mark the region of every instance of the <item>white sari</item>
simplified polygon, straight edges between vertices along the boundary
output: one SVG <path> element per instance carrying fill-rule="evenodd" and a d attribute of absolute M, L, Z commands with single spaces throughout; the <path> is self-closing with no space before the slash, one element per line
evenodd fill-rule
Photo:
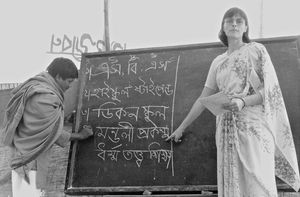
<path fill-rule="evenodd" d="M 298 165 L 296 154 L 290 126 L 285 106 L 275 71 L 268 53 L 263 45 L 252 41 L 229 55 L 225 53 L 217 57 L 213 62 L 210 69 L 205 86 L 225 93 L 230 97 L 242 97 L 260 92 L 263 97 L 263 105 L 247 106 L 239 112 L 228 112 L 218 116 L 216 122 L 216 134 L 218 178 L 218 193 L 219 197 L 277 197 L 277 191 L 275 179 L 275 174 L 298 192 L 300 184 Z"/>

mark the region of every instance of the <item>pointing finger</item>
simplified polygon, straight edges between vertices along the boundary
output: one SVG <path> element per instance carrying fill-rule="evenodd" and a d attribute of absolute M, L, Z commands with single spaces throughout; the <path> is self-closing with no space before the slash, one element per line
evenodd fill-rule
<path fill-rule="evenodd" d="M 165 141 L 168 141 L 172 139 L 172 135 L 168 137 Z"/>

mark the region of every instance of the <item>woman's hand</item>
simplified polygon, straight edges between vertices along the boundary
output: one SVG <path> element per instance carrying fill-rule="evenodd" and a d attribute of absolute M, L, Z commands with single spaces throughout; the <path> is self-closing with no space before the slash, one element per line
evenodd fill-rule
<path fill-rule="evenodd" d="M 181 142 L 180 138 L 182 137 L 184 130 L 180 128 L 177 128 L 166 140 L 166 141 L 173 140 L 175 142 Z"/>
<path fill-rule="evenodd" d="M 235 112 L 241 111 L 245 105 L 245 103 L 242 98 L 233 98 L 230 103 L 227 103 L 223 105 L 223 108 L 230 111 Z"/>

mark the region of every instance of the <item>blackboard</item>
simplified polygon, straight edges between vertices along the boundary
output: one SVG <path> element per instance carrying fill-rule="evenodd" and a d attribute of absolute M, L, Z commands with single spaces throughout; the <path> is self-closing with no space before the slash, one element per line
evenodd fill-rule
<path fill-rule="evenodd" d="M 165 138 L 178 127 L 201 92 L 211 63 L 214 58 L 225 51 L 224 46 L 219 43 L 205 43 L 180 46 L 163 47 L 99 53 L 87 53 L 82 55 L 80 74 L 78 107 L 76 117 L 75 130 L 91 124 L 95 132 L 94 137 L 84 141 L 71 143 L 65 190 L 66 194 L 99 194 L 140 193 L 146 190 L 163 193 L 190 192 L 217 189 L 215 131 L 215 117 L 207 110 L 187 128 L 186 133 L 180 145 L 166 142 Z M 254 40 L 264 44 L 269 52 L 274 64 L 282 90 L 291 124 L 298 156 L 300 159 L 300 120 L 300 85 L 299 36 Z"/>

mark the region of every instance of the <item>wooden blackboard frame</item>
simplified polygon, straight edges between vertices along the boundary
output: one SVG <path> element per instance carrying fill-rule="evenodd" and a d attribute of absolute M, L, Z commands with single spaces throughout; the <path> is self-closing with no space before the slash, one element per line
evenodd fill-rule
<path fill-rule="evenodd" d="M 142 194 L 145 189 L 155 193 L 190 193 L 203 191 L 217 191 L 217 185 L 177 185 L 155 186 L 121 187 L 74 187 L 73 184 L 74 169 L 74 165 L 78 143 L 76 142 L 72 142 L 70 148 L 66 180 L 65 189 L 65 193 L 70 195 L 89 194 L 118 194 L 122 193 L 129 194 Z M 173 46 L 163 47 L 159 47 L 136 49 L 121 51 L 116 51 L 97 53 L 86 53 L 82 54 L 82 62 L 85 62 L 85 58 L 98 57 L 105 57 L 121 55 L 137 54 L 146 53 L 156 52 L 156 53 L 160 52 L 169 51 L 168 52 L 180 50 L 189 50 L 205 48 L 224 48 L 222 44 L 218 42 L 212 43 L 207 43 L 184 45 Z M 300 47 L 300 36 L 291 36 L 287 37 L 281 37 L 261 39 L 252 40 L 263 44 L 278 43 L 293 42 L 297 42 L 298 50 L 297 48 L 298 57 L 300 57 L 299 51 Z M 78 104 L 76 117 L 76 121 L 74 126 L 76 132 L 79 128 L 80 120 L 80 116 L 79 109 L 81 109 L 82 104 L 82 100 L 78 99 Z M 82 70 L 80 72 L 80 77 L 79 98 L 83 95 L 84 83 L 82 83 L 85 77 Z M 278 190 L 291 191 L 290 187 L 283 183 L 278 183 Z M 298 157 L 299 159 L 299 142 L 295 141 Z M 297 102 L 298 106 L 300 106 L 300 102 Z"/>

